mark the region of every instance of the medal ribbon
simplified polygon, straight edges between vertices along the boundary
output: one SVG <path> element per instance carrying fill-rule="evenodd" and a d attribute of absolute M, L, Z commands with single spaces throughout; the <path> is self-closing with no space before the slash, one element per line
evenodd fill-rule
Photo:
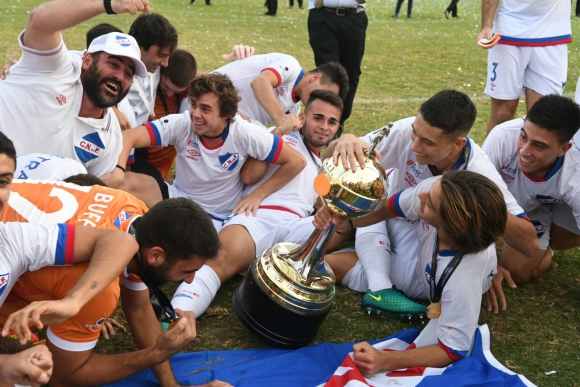
<path fill-rule="evenodd" d="M 444 270 L 437 284 L 435 284 L 436 280 L 437 262 L 438 251 L 439 243 L 438 236 L 436 236 L 433 251 L 430 276 L 430 295 L 432 303 L 439 303 L 440 301 L 443 289 L 451 276 L 461 261 L 465 253 L 460 251 L 455 254 L 451 261 Z"/>

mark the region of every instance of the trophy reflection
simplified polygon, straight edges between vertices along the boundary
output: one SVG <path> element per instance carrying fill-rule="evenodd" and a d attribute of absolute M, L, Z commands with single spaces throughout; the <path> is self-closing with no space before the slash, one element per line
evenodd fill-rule
<path fill-rule="evenodd" d="M 326 246 L 334 231 L 334 223 L 325 230 L 315 230 L 303 245 L 287 242 L 278 243 L 266 251 L 253 262 L 233 297 L 233 306 L 238 317 L 250 331 L 271 344 L 288 348 L 298 348 L 309 344 L 314 338 L 320 326 L 330 311 L 335 294 L 335 275 L 323 259 Z M 330 158 L 325 160 L 314 183 L 316 192 L 335 215 L 345 218 L 355 218 L 364 216 L 380 206 L 385 199 L 388 185 L 387 173 L 375 159 L 374 152 L 375 146 L 389 133 L 392 123 L 382 128 L 365 155 L 365 170 L 358 167 L 354 173 L 349 169 L 344 169 L 340 161 L 336 167 Z"/>

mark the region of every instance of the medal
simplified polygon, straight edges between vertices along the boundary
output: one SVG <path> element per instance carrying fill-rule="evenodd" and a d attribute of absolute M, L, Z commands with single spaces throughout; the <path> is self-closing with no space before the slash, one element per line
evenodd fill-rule
<path fill-rule="evenodd" d="M 435 303 L 431 303 L 427 308 L 427 313 L 426 313 L 428 318 L 433 319 L 439 318 L 441 314 L 441 305 L 440 301 Z"/>

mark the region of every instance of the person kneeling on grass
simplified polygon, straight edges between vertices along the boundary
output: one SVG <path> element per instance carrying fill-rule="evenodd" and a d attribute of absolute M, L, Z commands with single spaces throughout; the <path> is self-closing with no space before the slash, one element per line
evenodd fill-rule
<path fill-rule="evenodd" d="M 505 233 L 507 218 L 506 205 L 500 190 L 492 181 L 482 175 L 468 171 L 447 171 L 442 176 L 426 179 L 415 187 L 401 191 L 386 201 L 380 209 L 363 218 L 352 220 L 355 226 L 369 225 L 380 220 L 401 217 L 412 219 L 421 219 L 422 227 L 417 227 L 416 236 L 419 245 L 418 254 L 407 255 L 409 249 L 404 246 L 394 246 L 391 258 L 391 279 L 396 287 L 412 298 L 426 299 L 431 302 L 427 314 L 437 326 L 437 344 L 404 351 L 379 351 L 366 342 L 354 345 L 354 360 L 363 375 L 368 377 L 382 370 L 393 370 L 417 366 L 436 367 L 446 366 L 466 356 L 476 331 L 483 293 L 489 289 L 493 276 L 497 269 L 497 257 L 494 243 Z M 324 256 L 335 272 L 338 281 L 346 286 L 367 281 L 355 253 L 343 253 Z M 326 228 L 331 221 L 338 223 L 337 230 L 342 233 L 351 224 L 339 218 L 333 218 L 327 207 L 323 207 L 315 217 L 314 225 L 318 228 Z"/>

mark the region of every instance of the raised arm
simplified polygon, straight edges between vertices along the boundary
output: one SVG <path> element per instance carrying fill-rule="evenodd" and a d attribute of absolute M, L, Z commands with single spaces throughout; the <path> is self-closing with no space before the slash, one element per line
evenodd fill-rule
<path fill-rule="evenodd" d="M 23 38 L 23 42 L 27 47 L 39 50 L 50 50 L 56 48 L 60 43 L 60 31 L 74 26 L 101 14 L 105 13 L 104 0 L 55 0 L 55 1 L 44 3 L 31 11 L 28 21 L 25 34 Z M 135 14 L 142 11 L 149 12 L 149 0 L 111 0 L 111 6 L 113 11 L 118 14 L 126 13 Z"/>

